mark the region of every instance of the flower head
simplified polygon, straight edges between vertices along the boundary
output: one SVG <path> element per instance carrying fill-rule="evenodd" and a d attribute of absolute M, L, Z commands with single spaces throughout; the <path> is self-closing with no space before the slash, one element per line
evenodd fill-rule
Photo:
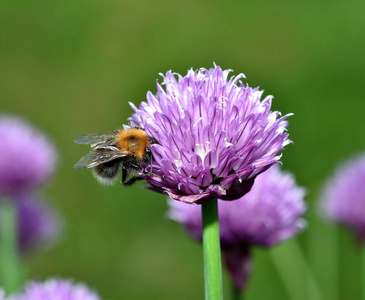
<path fill-rule="evenodd" d="M 30 282 L 26 285 L 23 293 L 7 298 L 7 300 L 101 300 L 101 298 L 94 292 L 89 289 L 86 285 L 82 284 L 74 284 L 71 280 L 59 279 L 49 279 L 43 283 L 41 282 Z"/>
<path fill-rule="evenodd" d="M 2 115 L 0 115 L 0 138 L 1 142 L 0 153 L 0 196 L 6 194 L 11 194 L 20 190 L 32 188 L 41 184 L 47 179 L 52 172 L 54 168 L 56 160 L 56 153 L 53 146 L 44 135 L 37 131 L 24 121 L 19 118 Z"/>
<path fill-rule="evenodd" d="M 267 171 L 258 176 L 250 192 L 236 201 L 231 202 L 223 201 L 218 201 L 221 246 L 226 265 L 237 289 L 243 289 L 250 269 L 250 250 L 252 246 L 270 247 L 295 235 L 304 228 L 305 222 L 301 217 L 307 209 L 303 200 L 305 193 L 304 189 L 297 186 L 294 178 L 291 174 L 280 171 L 279 166 L 273 166 Z M 202 240 L 201 206 L 187 204 L 175 201 L 169 201 L 169 217 L 183 224 L 189 234 L 196 240 Z"/>
<path fill-rule="evenodd" d="M 213 198 L 228 200 L 238 199 L 250 190 L 256 176 L 266 170 L 280 159 L 278 153 L 290 142 L 287 138 L 286 128 L 288 124 L 286 115 L 280 118 L 280 112 L 270 112 L 272 96 L 261 99 L 263 91 L 244 85 L 240 80 L 246 77 L 242 74 L 228 78 L 230 70 L 222 70 L 218 65 L 211 69 L 190 70 L 185 77 L 169 72 L 163 76 L 163 85 L 157 84 L 157 95 L 147 93 L 147 102 L 142 102 L 139 108 L 131 104 L 136 113 L 131 118 L 131 125 L 143 128 L 156 142 L 150 146 L 153 157 L 152 165 L 145 168 L 155 175 L 141 174 L 151 186 L 150 189 L 167 194 L 173 199 L 189 203 L 203 203 Z"/>
<path fill-rule="evenodd" d="M 322 205 L 324 213 L 329 219 L 349 227 L 357 236 L 360 240 L 365 241 L 365 158 L 365 154 L 363 154 L 351 159 L 340 166 L 338 168 L 332 177 L 330 178 L 325 186 L 322 198 Z"/>
<path fill-rule="evenodd" d="M 22 254 L 26 254 L 33 251 L 38 248 L 50 246 L 56 241 L 60 234 L 61 230 L 61 222 L 59 217 L 55 210 L 46 203 L 32 195 L 26 194 L 16 195 L 15 199 L 18 210 L 18 237 L 19 249 Z"/>

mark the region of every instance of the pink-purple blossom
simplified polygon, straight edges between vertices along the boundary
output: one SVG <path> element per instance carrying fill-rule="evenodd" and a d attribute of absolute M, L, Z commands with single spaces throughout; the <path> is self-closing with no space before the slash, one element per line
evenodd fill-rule
<path fill-rule="evenodd" d="M 140 175 L 151 185 L 147 188 L 169 195 L 173 199 L 189 203 L 203 203 L 214 198 L 232 200 L 240 198 L 250 190 L 256 176 L 266 170 L 280 159 L 279 153 L 290 141 L 286 132 L 288 124 L 286 120 L 290 114 L 280 117 L 280 112 L 271 112 L 272 95 L 262 99 L 263 90 L 252 88 L 241 82 L 246 77 L 242 74 L 228 78 L 231 70 L 222 70 L 218 65 L 211 69 L 190 70 L 184 77 L 179 74 L 170 72 L 163 76 L 162 84 L 157 83 L 157 94 L 147 93 L 147 102 L 142 102 L 138 108 L 131 104 L 136 113 L 130 118 L 132 126 L 142 127 L 154 142 L 150 147 L 153 157 L 152 165 L 145 167 L 148 172 Z"/>
<path fill-rule="evenodd" d="M 23 254 L 27 254 L 41 248 L 45 248 L 53 245 L 59 238 L 62 228 L 61 219 L 55 209 L 34 194 L 28 194 L 24 193 L 15 197 L 18 216 L 17 221 L 18 219 L 18 245 L 19 251 Z"/>
<path fill-rule="evenodd" d="M 0 139 L 1 143 L 0 152 L 0 201 L 13 201 L 15 207 L 17 212 L 18 246 L 20 254 L 26 254 L 37 248 L 43 247 L 51 244 L 56 241 L 60 231 L 60 219 L 55 211 L 48 205 L 42 201 L 38 195 L 38 191 L 43 183 L 47 181 L 53 172 L 57 158 L 57 154 L 53 145 L 44 134 L 35 129 L 29 124 L 21 118 L 7 115 L 0 115 Z"/>
<path fill-rule="evenodd" d="M 93 291 L 84 284 L 75 283 L 71 280 L 65 279 L 49 279 L 44 282 L 30 282 L 25 285 L 24 291 L 16 295 L 1 299 L 0 300 L 101 300 L 97 293 Z"/>
<path fill-rule="evenodd" d="M 57 157 L 55 149 L 45 136 L 26 122 L 20 118 L 6 115 L 0 115 L 0 139 L 1 143 L 0 152 L 0 196 L 16 193 L 20 191 L 27 190 L 37 187 L 45 182 L 50 176 L 54 169 Z"/>
<path fill-rule="evenodd" d="M 270 247 L 276 244 L 294 236 L 304 228 L 306 224 L 302 217 L 306 209 L 304 200 L 305 190 L 297 186 L 294 176 L 287 172 L 280 171 L 279 167 L 276 165 L 258 176 L 250 192 L 236 201 L 218 201 L 221 246 L 224 260 L 235 287 L 240 290 L 245 286 L 251 267 L 250 251 L 253 246 Z M 169 217 L 181 223 L 192 238 L 201 241 L 202 237 L 201 205 L 189 205 L 185 203 L 169 200 Z"/>
<path fill-rule="evenodd" d="M 361 154 L 341 164 L 334 173 L 328 180 L 326 184 L 323 192 L 321 204 L 326 217 L 351 229 L 354 233 L 361 241 L 365 242 L 365 154 Z"/>

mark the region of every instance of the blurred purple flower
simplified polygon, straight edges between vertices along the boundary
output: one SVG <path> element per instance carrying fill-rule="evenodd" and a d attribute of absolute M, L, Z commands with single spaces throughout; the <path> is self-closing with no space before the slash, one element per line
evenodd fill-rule
<path fill-rule="evenodd" d="M 334 221 L 349 227 L 361 241 L 365 242 L 365 154 L 362 154 L 347 161 L 338 167 L 333 176 L 328 180 L 323 193 L 321 202 L 325 216 Z"/>
<path fill-rule="evenodd" d="M 223 201 L 218 201 L 221 246 L 224 260 L 235 287 L 239 290 L 244 288 L 251 269 L 250 251 L 252 246 L 270 247 L 293 236 L 302 230 L 306 223 L 301 217 L 307 208 L 304 202 L 305 190 L 297 186 L 294 177 L 290 173 L 280 171 L 279 167 L 275 165 L 265 172 L 258 176 L 250 192 L 236 201 L 231 202 Z M 169 217 L 183 224 L 190 236 L 197 240 L 201 241 L 202 235 L 201 205 L 191 205 L 169 200 Z"/>
<path fill-rule="evenodd" d="M 0 139 L 1 143 L 0 152 L 0 196 L 6 194 L 11 194 L 40 185 L 45 182 L 52 172 L 53 172 L 56 160 L 56 152 L 53 146 L 44 135 L 33 128 L 23 120 L 19 118 L 5 115 L 0 115 Z"/>
<path fill-rule="evenodd" d="M 222 70 L 218 65 L 211 69 L 190 70 L 185 77 L 168 71 L 165 77 L 162 73 L 164 89 L 157 82 L 157 95 L 147 93 L 147 102 L 142 102 L 139 108 L 131 104 L 136 113 L 130 118 L 132 126 L 144 128 L 147 134 L 156 141 L 150 147 L 154 158 L 152 166 L 147 166 L 145 170 L 157 175 L 141 174 L 150 185 L 149 189 L 168 194 L 172 199 L 190 203 L 203 203 L 214 198 L 229 200 L 238 199 L 249 191 L 256 176 L 267 169 L 281 158 L 278 154 L 290 142 L 286 129 L 288 123 L 286 119 L 290 114 L 280 117 L 280 112 L 270 112 L 272 95 L 260 100 L 264 91 L 242 84 L 241 79 L 246 78 L 243 74 L 227 79 L 231 70 Z"/>
<path fill-rule="evenodd" d="M 94 292 L 89 289 L 86 285 L 82 284 L 74 284 L 71 280 L 59 279 L 49 279 L 43 283 L 39 282 L 30 282 L 26 285 L 23 293 L 8 298 L 5 300 L 101 300 L 101 298 Z"/>
<path fill-rule="evenodd" d="M 33 195 L 23 193 L 25 194 L 15 196 L 17 208 L 18 206 L 18 237 L 19 249 L 22 254 L 27 254 L 39 248 L 50 246 L 56 242 L 59 237 L 61 230 L 61 221 L 59 216 L 53 208 Z"/>

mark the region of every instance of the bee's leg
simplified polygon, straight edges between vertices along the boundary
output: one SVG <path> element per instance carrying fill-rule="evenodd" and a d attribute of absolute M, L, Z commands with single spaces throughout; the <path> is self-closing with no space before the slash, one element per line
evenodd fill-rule
<path fill-rule="evenodd" d="M 127 174 L 128 176 L 127 168 L 126 170 L 123 166 L 122 169 L 122 175 L 121 182 L 124 184 L 125 181 L 127 181 Z"/>
<path fill-rule="evenodd" d="M 152 174 L 154 173 L 150 172 L 144 170 L 139 166 L 135 164 L 131 164 L 130 167 L 136 171 L 136 173 L 140 173 L 141 172 L 145 174 L 154 175 Z"/>
<path fill-rule="evenodd" d="M 129 186 L 135 183 L 136 181 L 144 179 L 142 177 L 134 175 L 133 173 L 128 172 L 128 170 L 127 169 L 123 167 L 122 170 L 122 176 L 121 183 L 125 186 Z M 132 176 L 129 176 L 130 175 Z"/>
<path fill-rule="evenodd" d="M 136 171 L 137 172 L 142 172 L 147 175 L 153 177 L 157 177 L 161 178 L 161 176 L 157 175 L 152 172 L 152 165 L 151 167 L 151 171 L 149 171 L 141 170 L 141 167 L 137 165 L 132 164 L 129 166 L 133 167 Z M 143 178 L 139 179 L 140 180 Z"/>
<path fill-rule="evenodd" d="M 141 171 L 141 167 L 138 165 L 134 164 L 130 164 L 129 167 L 132 169 L 136 170 L 137 172 Z"/>
<path fill-rule="evenodd" d="M 123 181 L 122 182 L 123 185 L 126 186 L 130 186 L 136 182 L 136 181 L 143 180 L 143 178 L 138 176 L 133 176 L 135 177 L 132 177 Z"/>

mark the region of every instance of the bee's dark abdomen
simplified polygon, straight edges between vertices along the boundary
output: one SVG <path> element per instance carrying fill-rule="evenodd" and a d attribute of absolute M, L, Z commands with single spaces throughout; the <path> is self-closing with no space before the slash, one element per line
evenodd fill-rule
<path fill-rule="evenodd" d="M 98 180 L 102 183 L 107 184 L 112 184 L 117 178 L 118 173 L 121 162 L 121 161 L 122 160 L 118 159 L 117 160 L 113 160 L 103 164 L 101 164 L 93 168 L 94 175 L 95 175 Z"/>
<path fill-rule="evenodd" d="M 95 171 L 99 176 L 107 178 L 113 178 L 117 175 L 119 168 L 120 164 L 120 160 L 114 160 L 100 165 L 94 168 Z"/>

